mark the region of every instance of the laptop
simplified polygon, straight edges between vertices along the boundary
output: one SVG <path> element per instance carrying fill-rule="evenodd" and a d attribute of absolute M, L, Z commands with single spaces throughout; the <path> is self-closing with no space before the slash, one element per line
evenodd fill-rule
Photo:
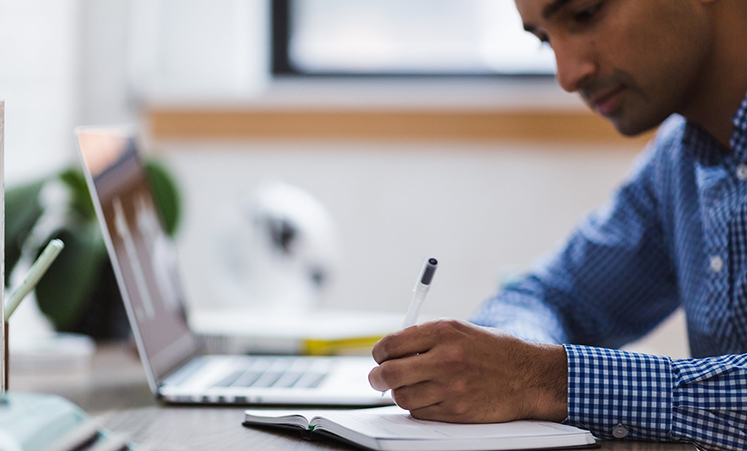
<path fill-rule="evenodd" d="M 183 293 L 178 277 L 176 256 L 173 243 L 164 231 L 154 203 L 154 198 L 137 148 L 135 128 L 125 127 L 99 128 L 83 127 L 76 129 L 82 163 L 93 202 L 132 330 L 151 390 L 161 400 L 167 403 L 191 403 L 354 406 L 392 405 L 391 395 L 383 396 L 369 386 L 367 375 L 375 364 L 372 358 L 351 356 L 331 357 L 252 355 L 208 355 L 203 352 L 200 341 L 188 326 Z"/>

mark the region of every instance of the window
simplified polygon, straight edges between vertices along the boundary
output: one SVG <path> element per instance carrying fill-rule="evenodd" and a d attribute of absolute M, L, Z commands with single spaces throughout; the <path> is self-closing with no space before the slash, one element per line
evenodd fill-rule
<path fill-rule="evenodd" d="M 357 75 L 552 75 L 556 71 L 552 50 L 524 31 L 513 0 L 273 0 L 273 70 L 277 74 L 332 75 L 336 74 Z"/>

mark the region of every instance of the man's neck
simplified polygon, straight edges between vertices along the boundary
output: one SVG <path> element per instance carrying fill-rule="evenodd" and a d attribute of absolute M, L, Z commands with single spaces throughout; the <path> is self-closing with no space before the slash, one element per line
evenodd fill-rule
<path fill-rule="evenodd" d="M 703 73 L 687 104 L 680 113 L 689 120 L 696 123 L 712 136 L 726 149 L 731 149 L 730 142 L 733 131 L 733 117 L 747 93 L 747 32 L 747 9 L 737 1 L 727 0 L 712 3 L 714 18 L 714 42 L 713 51 L 705 66 Z"/>

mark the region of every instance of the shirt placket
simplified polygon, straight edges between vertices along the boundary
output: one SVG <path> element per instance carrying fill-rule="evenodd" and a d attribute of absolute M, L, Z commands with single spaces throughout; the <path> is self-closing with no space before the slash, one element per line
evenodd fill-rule
<path fill-rule="evenodd" d="M 741 266 L 732 268 L 733 273 L 738 279 L 734 281 L 733 296 L 733 302 L 730 308 L 731 325 L 733 332 L 730 337 L 724 337 L 727 349 L 733 353 L 743 353 L 747 351 L 747 280 L 743 280 L 747 272 L 747 254 L 747 223 L 747 173 L 747 96 L 742 104 L 733 121 L 735 127 L 730 140 L 733 154 L 738 163 L 735 169 L 735 182 L 738 186 L 735 202 L 736 214 L 741 215 L 733 221 L 732 240 L 732 251 L 737 258 L 733 259 Z"/>
<path fill-rule="evenodd" d="M 711 336 L 720 340 L 729 324 L 728 319 L 728 312 L 730 289 L 729 281 L 731 271 L 730 264 L 729 225 L 734 212 L 735 204 L 735 192 L 737 188 L 733 177 L 734 165 L 724 161 L 724 166 L 719 167 L 719 177 L 718 182 L 714 183 L 702 192 L 703 204 L 708 209 L 704 212 L 703 225 L 706 261 L 705 266 L 706 275 L 705 279 L 706 283 L 705 297 L 702 304 L 702 318 L 707 321 L 707 326 Z"/>

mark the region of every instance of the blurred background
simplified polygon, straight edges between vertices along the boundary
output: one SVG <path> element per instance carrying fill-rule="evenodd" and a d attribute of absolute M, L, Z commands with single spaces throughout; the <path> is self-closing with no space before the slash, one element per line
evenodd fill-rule
<path fill-rule="evenodd" d="M 80 125 L 135 123 L 141 128 L 148 155 L 162 163 L 174 179 L 182 202 L 180 225 L 175 237 L 189 307 L 206 307 L 224 302 L 225 239 L 242 240 L 231 225 L 231 214 L 269 183 L 282 183 L 300 189 L 323 206 L 334 231 L 335 248 L 318 302 L 321 307 L 405 312 L 414 278 L 425 255 L 439 258 L 440 268 L 422 315 L 466 318 L 505 281 L 558 244 L 579 220 L 608 198 L 650 136 L 622 139 L 609 124 L 591 114 L 578 98 L 556 87 L 552 51 L 524 32 L 510 0 L 0 0 L 0 97 L 6 101 L 5 183 L 8 188 L 41 179 L 78 164 L 73 128 Z M 660 330 L 634 348 L 679 357 L 688 355 L 680 312 Z"/>

